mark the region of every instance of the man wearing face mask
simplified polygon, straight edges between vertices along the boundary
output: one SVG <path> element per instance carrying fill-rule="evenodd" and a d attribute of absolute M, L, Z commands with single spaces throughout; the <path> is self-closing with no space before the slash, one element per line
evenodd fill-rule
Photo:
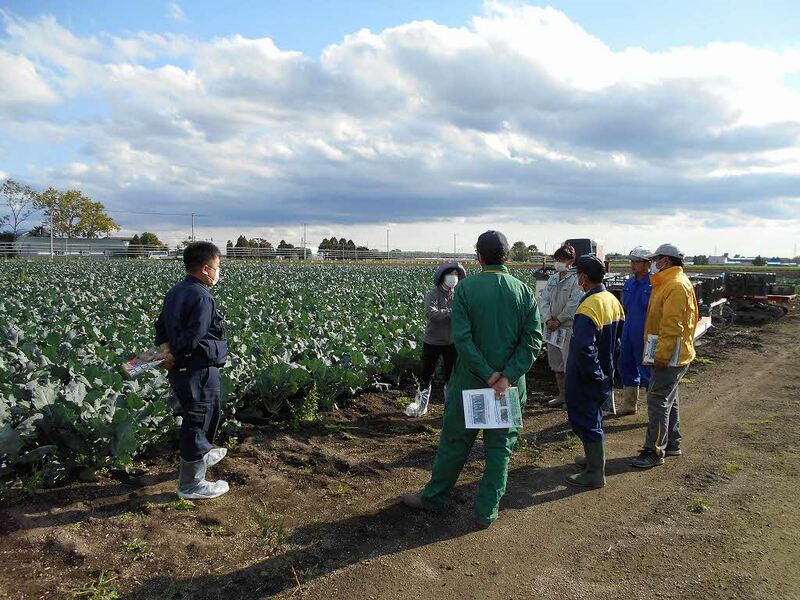
<path fill-rule="evenodd" d="M 699 309 L 693 286 L 683 270 L 683 253 L 673 244 L 661 244 L 651 257 L 654 272 L 651 276 L 652 291 L 648 307 L 645 325 L 645 342 L 652 336 L 657 336 L 652 373 L 647 395 L 648 417 L 649 422 L 644 446 L 638 458 L 631 463 L 635 467 L 645 469 L 664 464 L 664 456 L 678 456 L 682 454 L 681 445 L 678 385 L 695 357 L 694 335 L 699 313 Z"/>
<path fill-rule="evenodd" d="M 625 283 L 623 290 L 623 306 L 625 310 L 625 322 L 623 331 L 619 365 L 623 388 L 623 399 L 617 415 L 637 414 L 640 390 L 646 390 L 649 384 L 651 367 L 643 365 L 645 319 L 652 288 L 650 280 L 651 251 L 642 247 L 635 247 L 628 256 L 633 274 Z"/>
<path fill-rule="evenodd" d="M 605 268 L 603 262 L 593 255 L 586 255 L 579 258 L 575 265 L 579 285 L 584 293 L 575 314 L 566 372 L 566 401 L 569 420 L 573 430 L 583 443 L 585 455 L 576 459 L 576 463 L 585 468 L 580 474 L 567 476 L 566 481 L 569 485 L 584 488 L 599 488 L 605 486 L 605 456 L 602 405 L 610 400 L 612 394 L 616 363 L 618 359 L 624 319 L 623 308 L 614 295 L 607 291 L 603 283 Z"/>
<path fill-rule="evenodd" d="M 556 272 L 549 279 L 546 286 L 540 293 L 539 304 L 541 318 L 547 330 L 551 332 L 561 329 L 564 331 L 563 344 L 559 346 L 551 343 L 547 344 L 548 363 L 555 375 L 559 395 L 548 402 L 548 407 L 561 407 L 565 401 L 565 371 L 574 315 L 583 293 L 578 284 L 575 272 L 570 269 L 576 259 L 574 247 L 566 243 L 556 251 L 553 256 Z"/>
<path fill-rule="evenodd" d="M 427 293 L 424 304 L 427 323 L 425 330 L 419 388 L 414 401 L 405 410 L 406 416 L 424 416 L 427 412 L 432 388 L 431 382 L 440 357 L 442 358 L 445 380 L 449 381 L 456 360 L 457 354 L 453 341 L 451 327 L 451 315 L 452 301 L 456 286 L 460 279 L 466 278 L 466 271 L 462 265 L 457 262 L 448 262 L 439 266 L 434 275 L 434 287 Z"/>
<path fill-rule="evenodd" d="M 209 289 L 220 281 L 220 251 L 214 244 L 207 242 L 194 242 L 187 246 L 182 255 L 187 274 L 184 280 L 172 287 L 166 296 L 162 310 L 155 324 L 156 335 L 155 342 L 165 355 L 163 367 L 169 371 L 169 381 L 183 411 L 179 442 L 181 460 L 178 495 L 187 499 L 207 499 L 217 497 L 227 492 L 230 486 L 224 481 L 209 482 L 205 478 L 207 469 L 224 458 L 227 449 L 212 447 L 220 420 L 220 384 L 219 369 L 226 363 L 228 350 L 223 320 L 215 306 L 215 301 Z"/>

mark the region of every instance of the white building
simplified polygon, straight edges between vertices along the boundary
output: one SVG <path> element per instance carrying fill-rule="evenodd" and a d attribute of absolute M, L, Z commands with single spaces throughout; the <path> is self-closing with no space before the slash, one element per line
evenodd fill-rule
<path fill-rule="evenodd" d="M 52 248 L 55 256 L 92 257 L 127 257 L 128 248 L 131 238 L 98 238 L 94 239 L 72 238 L 61 238 L 57 237 L 52 239 Z M 34 258 L 50 256 L 51 248 L 51 237 L 37 237 L 26 235 L 19 238 L 14 244 L 17 257 L 22 258 Z"/>

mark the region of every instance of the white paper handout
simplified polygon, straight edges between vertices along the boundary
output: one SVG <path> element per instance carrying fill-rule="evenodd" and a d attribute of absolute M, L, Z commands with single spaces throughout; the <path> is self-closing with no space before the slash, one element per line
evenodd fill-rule
<path fill-rule="evenodd" d="M 653 365 L 655 362 L 655 352 L 659 336 L 652 334 L 648 334 L 645 345 L 643 360 L 643 365 Z M 680 338 L 676 341 L 676 345 L 672 357 L 667 366 L 674 367 L 678 366 L 681 346 L 681 340 Z"/>
<path fill-rule="evenodd" d="M 463 390 L 463 398 L 466 429 L 471 429 L 522 428 L 522 416 L 518 388 L 512 387 L 506 391 L 502 398 L 498 398 L 493 388 L 467 390 Z"/>
<path fill-rule="evenodd" d="M 544 336 L 544 341 L 547 343 L 557 347 L 563 351 L 566 348 L 564 348 L 566 340 L 566 330 L 560 327 L 553 331 L 546 330 Z"/>

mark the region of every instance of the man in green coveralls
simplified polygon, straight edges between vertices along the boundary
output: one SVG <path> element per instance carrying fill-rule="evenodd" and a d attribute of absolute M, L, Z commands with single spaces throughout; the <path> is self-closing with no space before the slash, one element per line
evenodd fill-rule
<path fill-rule="evenodd" d="M 461 281 L 455 289 L 451 315 L 452 335 L 459 356 L 449 383 L 438 450 L 429 482 L 421 493 L 403 495 L 401 501 L 414 509 L 436 510 L 444 507 L 464 465 L 479 430 L 466 428 L 462 395 L 463 390 L 493 387 L 498 395 L 504 394 L 509 387 L 516 386 L 523 407 L 527 399 L 525 375 L 530 369 L 541 347 L 542 337 L 539 312 L 534 293 L 524 284 L 510 274 L 504 264 L 508 257 L 509 247 L 506 237 L 499 231 L 487 231 L 479 237 L 476 246 L 482 272 Z M 509 461 L 518 437 L 518 428 L 483 430 L 485 468 L 476 499 L 476 517 L 478 526 L 487 527 L 497 518 L 499 502 L 505 492 Z"/>

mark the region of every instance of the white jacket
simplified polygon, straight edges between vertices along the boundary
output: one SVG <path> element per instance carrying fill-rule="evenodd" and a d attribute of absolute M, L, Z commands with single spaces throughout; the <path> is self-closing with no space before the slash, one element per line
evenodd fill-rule
<path fill-rule="evenodd" d="M 543 325 L 549 320 L 554 318 L 559 320 L 562 327 L 571 329 L 576 310 L 584 293 L 578 284 L 577 275 L 574 270 L 568 270 L 565 278 L 561 279 L 560 274 L 556 273 L 550 277 L 545 288 L 540 292 L 539 308 L 541 316 L 541 321 Z"/>

